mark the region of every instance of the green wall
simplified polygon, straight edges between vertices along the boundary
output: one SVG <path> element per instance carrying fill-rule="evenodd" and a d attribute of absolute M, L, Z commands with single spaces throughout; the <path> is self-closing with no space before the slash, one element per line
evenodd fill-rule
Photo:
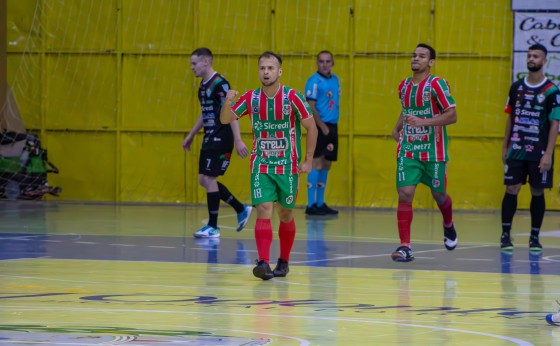
<path fill-rule="evenodd" d="M 503 194 L 501 148 L 505 117 L 503 111 L 511 78 L 511 62 L 513 19 L 509 0 L 423 0 L 414 2 L 402 0 L 341 0 L 337 1 L 299 0 L 235 0 L 151 0 L 147 1 L 121 0 L 57 1 L 8 0 L 8 77 L 27 127 L 41 135 L 51 160 L 60 168 L 61 174 L 50 176 L 50 183 L 65 188 L 60 199 L 94 201 L 205 203 L 205 192 L 198 186 L 197 171 L 200 134 L 192 152 L 182 152 L 181 143 L 200 113 L 196 93 L 198 82 L 190 69 L 190 52 L 201 45 L 211 48 L 215 55 L 214 68 L 228 78 L 233 88 L 242 91 L 259 86 L 256 57 L 265 50 L 274 50 L 285 57 L 283 83 L 302 90 L 306 80 L 315 70 L 315 54 L 324 48 L 335 52 L 335 70 L 342 83 L 342 111 L 340 123 L 340 155 L 330 174 L 326 200 L 332 205 L 364 207 L 395 207 L 395 143 L 390 135 L 401 107 L 395 91 L 400 80 L 410 75 L 409 58 L 416 44 L 422 41 L 431 44 L 439 51 L 434 73 L 447 79 L 457 102 L 458 123 L 449 127 L 451 159 L 448 168 L 448 188 L 457 209 L 498 209 Z M 234 155 L 230 169 L 222 180 L 242 201 L 249 202 L 249 162 Z M 427 188 L 417 190 L 415 206 L 429 208 L 434 206 Z M 240 123 L 246 144 L 251 145 L 249 122 L 244 119 Z M 547 195 L 549 208 L 560 209 L 560 200 L 555 192 Z M 302 183 L 298 204 L 306 204 L 306 187 Z M 528 202 L 528 193 L 522 193 L 520 208 Z"/>

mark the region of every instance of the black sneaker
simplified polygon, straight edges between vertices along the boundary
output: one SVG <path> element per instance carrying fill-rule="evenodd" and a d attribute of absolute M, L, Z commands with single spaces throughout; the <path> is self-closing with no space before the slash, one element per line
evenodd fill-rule
<path fill-rule="evenodd" d="M 328 207 L 326 203 L 325 203 L 321 206 L 317 206 L 317 208 L 324 211 L 324 215 L 335 215 L 339 213 L 338 210 L 335 210 L 329 207 Z"/>
<path fill-rule="evenodd" d="M 262 279 L 263 280 L 268 280 L 273 279 L 274 275 L 268 263 L 266 263 L 262 260 L 258 261 L 256 266 L 253 269 L 253 274 L 254 276 Z"/>
<path fill-rule="evenodd" d="M 311 207 L 307 206 L 305 212 L 305 214 L 310 215 L 326 215 L 326 212 L 322 209 L 318 208 L 316 204 L 313 204 Z"/>
<path fill-rule="evenodd" d="M 396 249 L 396 251 L 391 254 L 391 258 L 396 262 L 410 262 L 414 260 L 414 257 L 410 248 L 405 246 L 401 246 Z"/>
<path fill-rule="evenodd" d="M 455 249 L 458 243 L 458 239 L 456 231 L 454 227 L 454 224 L 453 224 L 448 228 L 444 226 L 444 244 L 447 250 L 451 251 Z"/>
<path fill-rule="evenodd" d="M 501 246 L 500 246 L 502 251 L 512 251 L 513 249 L 513 245 L 512 240 L 509 233 L 502 233 L 501 238 Z"/>
<path fill-rule="evenodd" d="M 275 277 L 285 277 L 289 272 L 289 268 L 288 261 L 279 258 L 276 266 L 273 271 L 274 278 Z"/>
<path fill-rule="evenodd" d="M 541 252 L 542 250 L 542 246 L 539 241 L 539 237 L 537 236 L 530 236 L 529 243 L 529 250 L 532 252 Z"/>

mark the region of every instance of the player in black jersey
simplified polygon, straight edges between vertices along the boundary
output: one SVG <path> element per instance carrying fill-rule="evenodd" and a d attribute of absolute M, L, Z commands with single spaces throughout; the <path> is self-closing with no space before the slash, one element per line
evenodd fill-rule
<path fill-rule="evenodd" d="M 526 184 L 528 176 L 532 196 L 530 205 L 531 223 L 531 230 L 529 242 L 530 251 L 542 251 L 542 246 L 539 241 L 539 235 L 546 208 L 545 204 L 544 189 L 553 187 L 553 167 L 555 143 L 558 135 L 560 115 L 560 93 L 558 87 L 544 76 L 543 67 L 546 62 L 547 48 L 540 44 L 534 44 L 528 48 L 527 60 L 528 76 L 513 83 L 510 89 L 505 111 L 509 116 L 507 120 L 502 151 L 502 158 L 505 165 L 504 182 L 506 190 L 502 203 L 502 224 L 501 249 L 505 251 L 511 251 L 513 246 L 510 234 L 512 221 L 517 208 L 517 197 L 522 185 Z"/>
<path fill-rule="evenodd" d="M 235 143 L 237 153 L 243 158 L 248 155 L 248 150 L 241 138 L 239 126 L 237 120 L 229 124 L 221 124 L 220 119 L 220 112 L 224 102 L 226 94 L 230 87 L 228 81 L 213 69 L 212 65 L 213 57 L 212 52 L 207 48 L 197 48 L 191 55 L 191 67 L 196 77 L 202 78 L 198 92 L 198 96 L 201 106 L 201 114 L 186 138 L 183 142 L 183 148 L 189 152 L 195 135 L 203 127 L 204 133 L 199 162 L 199 184 L 207 190 L 207 203 L 209 215 L 209 223 L 193 234 L 195 238 L 216 238 L 220 236 L 219 228 L 217 223 L 220 201 L 224 201 L 233 207 L 237 213 L 238 226 L 236 231 L 241 231 L 248 221 L 252 208 L 239 202 L 224 185 L 217 181 L 218 176 L 224 175 L 229 165 L 232 151 Z"/>

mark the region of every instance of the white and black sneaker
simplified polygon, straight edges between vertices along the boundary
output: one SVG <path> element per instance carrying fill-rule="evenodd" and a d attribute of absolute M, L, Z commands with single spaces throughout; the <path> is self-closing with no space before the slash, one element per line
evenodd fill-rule
<path fill-rule="evenodd" d="M 458 239 L 456 231 L 454 227 L 454 223 L 449 228 L 444 226 L 444 244 L 447 250 L 451 251 L 455 249 L 458 243 Z"/>
<path fill-rule="evenodd" d="M 410 262 L 414 260 L 414 256 L 412 252 L 410 247 L 404 246 L 399 246 L 391 255 L 392 260 L 396 262 Z"/>

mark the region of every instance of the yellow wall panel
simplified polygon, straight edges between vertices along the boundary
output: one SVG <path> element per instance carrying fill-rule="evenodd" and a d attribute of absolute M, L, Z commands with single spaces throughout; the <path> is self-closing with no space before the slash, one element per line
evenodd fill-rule
<path fill-rule="evenodd" d="M 333 51 L 336 55 L 350 51 L 350 28 L 349 24 L 351 16 L 350 12 L 353 0 L 324 0 L 319 3 L 312 0 L 301 0 L 296 2 L 286 1 L 276 1 L 276 31 L 275 35 L 276 49 L 281 53 L 299 53 L 314 54 L 325 49 Z"/>
<path fill-rule="evenodd" d="M 352 157 L 353 161 L 354 187 L 354 206 L 361 207 L 396 207 L 398 199 L 396 188 L 396 143 L 392 138 L 374 137 L 360 137 L 354 137 Z M 424 188 L 419 188 L 416 193 L 414 206 L 418 208 L 425 208 L 430 206 L 429 201 L 427 198 L 427 193 Z"/>
<path fill-rule="evenodd" d="M 171 0 L 138 1 L 133 0 L 122 0 L 123 28 L 123 50 L 129 52 L 173 52 L 177 51 L 189 53 L 193 51 L 194 33 L 194 15 L 195 1 Z"/>
<path fill-rule="evenodd" d="M 60 54 L 60 55 L 47 55 L 47 80 L 45 84 L 48 100 L 46 114 L 46 126 L 52 128 L 67 129 L 100 129 L 112 128 L 116 127 L 117 101 L 117 94 L 116 57 L 106 55 L 72 55 Z"/>
<path fill-rule="evenodd" d="M 190 56 L 163 56 L 125 55 L 123 65 L 122 96 L 122 126 L 126 129 L 140 129 L 167 130 L 186 129 L 192 126 L 200 114 L 200 109 L 192 111 L 192 103 L 198 89 L 198 85 L 194 79 L 194 75 L 190 68 Z"/>
<path fill-rule="evenodd" d="M 368 135 L 390 135 L 395 125 L 401 110 L 400 102 L 398 96 L 397 90 L 400 82 L 411 75 L 409 58 L 395 58 L 389 57 L 385 58 L 381 57 L 369 58 L 360 57 L 355 59 L 355 73 L 354 88 L 355 92 L 354 101 L 355 106 L 354 111 L 354 133 Z M 411 55 L 415 45 L 410 48 Z"/>
<path fill-rule="evenodd" d="M 191 153 L 182 152 L 181 143 L 201 112 L 196 95 L 200 81 L 190 71 L 190 54 L 195 47 L 207 46 L 215 53 L 214 66 L 240 92 L 259 87 L 257 58 L 264 50 L 274 50 L 284 56 L 282 83 L 302 91 L 308 77 L 316 71 L 315 56 L 320 49 L 331 49 L 335 55 L 335 71 L 342 83 L 339 161 L 333 165 L 327 190 L 327 204 L 365 207 L 395 207 L 397 202 L 395 182 L 395 142 L 390 136 L 400 111 L 397 89 L 399 82 L 410 75 L 410 56 L 418 42 L 432 43 L 439 55 L 433 73 L 448 80 L 458 105 L 459 122 L 449 127 L 450 140 L 449 189 L 457 209 L 499 208 L 504 189 L 502 182 L 503 169 L 499 156 L 505 118 L 503 108 L 511 80 L 512 13 L 509 0 L 440 1 L 370 0 L 299 0 L 293 3 L 273 0 L 206 1 L 158 0 L 139 2 L 131 0 L 60 1 L 8 0 L 9 79 L 27 126 L 47 135 L 43 139 L 52 161 L 61 168 L 61 175 L 51 175 L 51 183 L 64 187 L 62 198 L 84 200 L 125 201 L 146 201 L 206 203 L 206 193 L 198 184 L 198 160 L 202 133 L 197 134 Z M 249 202 L 249 161 L 241 159 L 234 153 L 230 169 L 221 179 L 242 202 Z M 419 186 L 414 207 L 437 209 L 427 187 Z M 246 145 L 250 147 L 252 138 L 249 119 L 242 119 L 240 123 Z M 547 207 L 560 210 L 560 196 L 555 190 L 547 194 Z M 306 174 L 300 181 L 299 207 L 306 204 Z M 530 196 L 524 187 L 519 199 L 520 208 L 527 209 Z M 22 53 L 24 45 L 35 54 Z M 70 128 L 81 132 L 55 131 Z"/>
<path fill-rule="evenodd" d="M 432 17 L 431 12 L 432 0 L 421 0 L 417 1 L 401 0 L 383 1 L 355 0 L 355 52 L 369 52 L 392 53 L 399 52 L 412 52 L 415 45 L 421 42 L 428 43 L 434 43 L 433 33 L 431 29 Z"/>
<path fill-rule="evenodd" d="M 8 83 L 16 100 L 18 111 L 22 120 L 26 128 L 33 128 L 37 129 L 41 127 L 41 84 L 42 80 L 40 66 L 40 56 L 36 54 L 28 54 L 24 55 L 18 54 L 8 54 L 8 59 L 7 77 Z"/>
<path fill-rule="evenodd" d="M 41 48 L 40 31 L 40 18 L 34 18 L 31 14 L 36 13 L 37 0 L 7 0 L 7 32 L 8 52 L 35 51 Z"/>
<path fill-rule="evenodd" d="M 96 1 L 53 1 L 43 2 L 48 5 L 43 7 L 44 15 L 43 24 L 47 33 L 46 40 L 46 46 L 48 50 L 76 51 L 84 52 L 82 51 L 102 52 L 117 49 L 117 15 L 118 11 L 117 4 L 118 0 L 98 0 Z"/>
<path fill-rule="evenodd" d="M 491 139 L 475 137 L 471 138 L 462 138 L 450 137 L 449 146 L 448 179 L 447 189 L 453 200 L 454 209 L 499 209 L 504 192 L 503 177 L 504 168 L 501 159 L 501 151 L 502 141 L 498 138 Z"/>
<path fill-rule="evenodd" d="M 120 201 L 127 202 L 165 202 L 169 203 L 186 202 L 185 195 L 185 154 L 181 146 L 183 138 L 182 134 L 156 133 L 123 133 L 121 137 L 121 142 L 120 193 Z"/>
<path fill-rule="evenodd" d="M 511 64 L 509 60 L 495 59 L 447 59 L 443 58 L 436 61 L 435 74 L 447 80 L 450 85 L 451 91 L 457 104 L 458 123 L 449 128 L 449 133 L 453 135 L 474 136 L 496 136 L 503 137 L 505 126 L 505 115 L 504 110 L 509 90 L 509 84 L 511 80 Z"/>
<path fill-rule="evenodd" d="M 457 53 L 463 53 L 475 56 L 499 56 L 510 57 L 512 49 L 513 27 L 513 17 L 510 0 L 498 0 L 494 1 L 480 0 L 470 1 L 435 1 L 436 5 L 435 18 L 436 38 L 438 45 L 437 50 L 444 52 Z"/>
<path fill-rule="evenodd" d="M 54 186 L 60 186 L 63 190 L 60 199 L 67 200 L 108 201 L 115 201 L 115 192 L 116 142 L 114 133 L 98 132 L 93 133 L 87 132 L 48 132 L 43 144 L 48 150 L 49 160 L 59 168 L 60 174 L 49 174 L 49 183 Z"/>
<path fill-rule="evenodd" d="M 199 1 L 198 24 L 198 45 L 210 48 L 214 53 L 231 54 L 259 54 L 266 50 L 272 50 L 271 40 L 272 36 L 271 32 L 272 13 L 271 2 L 258 0 L 237 0 L 233 2 L 227 2 L 216 0 Z"/>

